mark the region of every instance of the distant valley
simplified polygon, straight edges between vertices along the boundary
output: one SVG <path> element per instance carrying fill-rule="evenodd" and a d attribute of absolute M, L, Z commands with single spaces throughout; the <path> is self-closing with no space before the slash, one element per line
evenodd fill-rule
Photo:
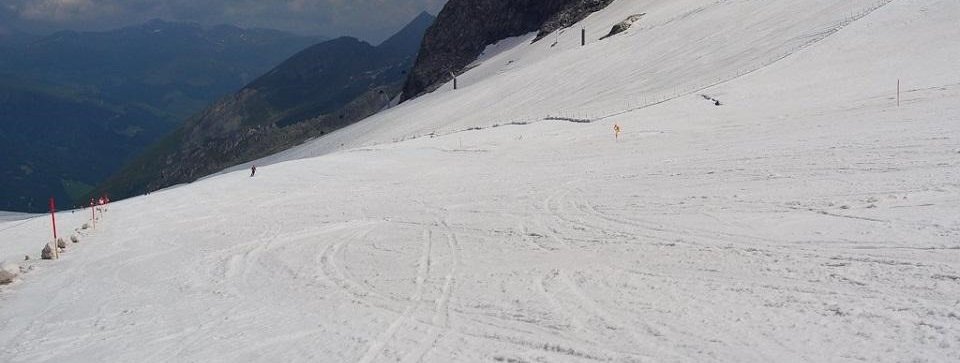
<path fill-rule="evenodd" d="M 425 34 L 436 19 L 429 13 L 421 13 L 406 26 L 384 42 L 376 46 L 351 37 L 342 37 L 317 44 L 298 53 L 235 93 L 222 98 L 210 106 L 192 116 L 164 139 L 151 147 L 110 178 L 97 190 L 121 197 L 133 196 L 173 185 L 190 182 L 232 166 L 281 151 L 314 137 L 319 137 L 367 117 L 391 105 L 391 101 L 397 100 L 409 71 L 413 66 Z"/>
<path fill-rule="evenodd" d="M 41 212 L 47 208 L 47 198 L 54 195 L 64 206 L 79 204 L 94 187 L 144 149 L 175 129 L 182 121 L 224 95 L 236 91 L 295 53 L 325 39 L 265 29 L 244 29 L 227 25 L 205 27 L 195 24 L 154 20 L 144 24 L 105 32 L 59 32 L 45 37 L 15 32 L 0 35 L 0 197 L 0 210 Z"/>

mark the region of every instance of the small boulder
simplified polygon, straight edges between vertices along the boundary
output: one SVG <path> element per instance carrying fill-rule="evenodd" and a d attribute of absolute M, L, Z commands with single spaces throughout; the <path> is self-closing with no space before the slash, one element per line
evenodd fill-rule
<path fill-rule="evenodd" d="M 62 238 L 58 238 L 57 241 L 57 247 L 61 249 L 63 249 L 67 248 L 67 244 L 66 243 Z"/>
<path fill-rule="evenodd" d="M 85 223 L 84 223 L 81 228 L 82 229 L 84 230 L 89 229 L 89 224 Z"/>
<path fill-rule="evenodd" d="M 55 258 L 55 254 L 54 247 L 52 244 L 48 243 L 49 244 L 46 244 L 41 253 L 41 258 L 47 260 L 51 260 Z"/>
<path fill-rule="evenodd" d="M 20 266 L 14 263 L 9 263 L 5 262 L 0 264 L 0 284 L 6 284 L 10 283 L 19 275 L 21 271 Z"/>
<path fill-rule="evenodd" d="M 74 234 L 70 236 L 70 239 L 72 243 L 79 243 L 80 241 L 78 236 Z"/>

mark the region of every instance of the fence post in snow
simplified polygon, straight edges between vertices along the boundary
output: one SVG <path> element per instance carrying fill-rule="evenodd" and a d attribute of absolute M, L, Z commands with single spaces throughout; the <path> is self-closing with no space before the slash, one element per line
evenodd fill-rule
<path fill-rule="evenodd" d="M 586 39 L 585 28 L 581 28 L 581 46 L 585 46 L 586 43 Z"/>
<path fill-rule="evenodd" d="M 901 83 L 899 78 L 897 81 L 897 106 L 899 109 L 900 105 L 900 95 Z"/>

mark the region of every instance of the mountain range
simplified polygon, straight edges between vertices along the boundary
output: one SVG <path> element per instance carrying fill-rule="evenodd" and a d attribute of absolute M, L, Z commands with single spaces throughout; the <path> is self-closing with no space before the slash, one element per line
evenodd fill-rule
<path fill-rule="evenodd" d="M 173 132 L 127 165 L 99 188 L 97 192 L 107 192 L 118 197 L 127 197 L 194 180 L 229 167 L 272 154 L 362 119 L 385 108 L 398 96 L 409 69 L 413 64 L 423 36 L 436 19 L 428 13 L 422 13 L 400 31 L 379 45 L 375 46 L 351 37 L 343 37 L 320 43 L 298 53 L 236 92 L 221 99 L 189 118 Z"/>
<path fill-rule="evenodd" d="M 0 176 L 0 209 L 37 212 L 46 209 L 47 198 L 54 196 L 64 204 L 80 203 L 92 189 L 137 154 L 173 130 L 181 121 L 225 94 L 235 91 L 296 52 L 324 39 L 264 29 L 244 29 L 227 25 L 205 27 L 195 24 L 153 20 L 144 24 L 105 32 L 59 32 L 45 37 L 16 32 L 0 34 Z"/>
<path fill-rule="evenodd" d="M 171 135 L 152 147 L 98 188 L 97 192 L 126 197 L 196 180 L 216 172 L 288 149 L 314 137 L 320 137 L 372 115 L 396 102 L 406 101 L 433 90 L 453 74 L 460 73 L 477 58 L 486 46 L 498 40 L 537 31 L 538 37 L 573 24 L 610 4 L 612 0 L 487 1 L 483 2 L 454 0 L 447 3 L 438 19 L 424 12 L 398 33 L 376 47 L 352 38 L 344 37 L 322 43 L 301 52 L 234 94 L 224 98 L 192 117 Z"/>

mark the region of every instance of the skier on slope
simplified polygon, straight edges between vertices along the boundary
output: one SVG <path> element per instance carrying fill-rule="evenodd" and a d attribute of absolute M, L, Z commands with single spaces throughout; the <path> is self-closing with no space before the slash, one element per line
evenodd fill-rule
<path fill-rule="evenodd" d="M 250 177 L 254 177 L 254 176 L 256 172 L 256 167 L 257 166 L 253 165 L 251 167 L 251 172 Z"/>

